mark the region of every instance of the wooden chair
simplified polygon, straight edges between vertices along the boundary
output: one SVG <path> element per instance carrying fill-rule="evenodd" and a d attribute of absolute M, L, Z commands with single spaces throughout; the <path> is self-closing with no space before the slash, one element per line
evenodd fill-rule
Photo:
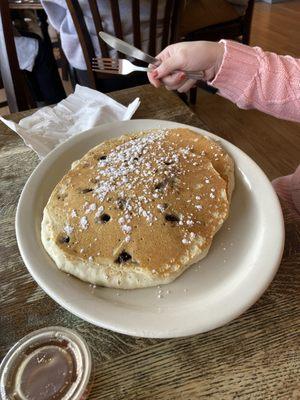
<path fill-rule="evenodd" d="M 12 22 L 11 20 L 8 0 L 0 0 L 0 62 L 1 74 L 4 88 L 6 93 L 8 105 L 11 112 L 23 111 L 24 110 L 36 107 L 31 95 L 25 79 L 24 73 L 20 70 L 16 50 L 14 39 Z"/>
<path fill-rule="evenodd" d="M 96 56 L 90 35 L 87 28 L 81 8 L 79 4 L 78 0 L 66 0 L 82 49 L 87 68 L 88 80 L 89 87 L 93 88 L 97 88 L 97 78 L 103 79 L 107 79 L 108 75 L 96 73 L 92 69 L 92 59 Z M 169 44 L 175 42 L 177 38 L 178 19 L 180 14 L 181 8 L 178 1 L 174 0 L 166 0 L 166 5 L 164 15 L 163 31 L 161 42 L 161 49 Z M 148 53 L 153 56 L 157 54 L 156 43 L 157 15 L 158 4 L 158 0 L 149 0 L 149 38 Z M 131 13 L 133 25 L 133 45 L 141 49 L 140 14 L 140 0 L 131 0 Z M 110 0 L 110 5 L 113 25 L 115 34 L 118 38 L 123 39 L 123 33 L 120 14 L 119 4 L 118 0 Z M 87 0 L 91 11 L 96 32 L 103 31 L 102 19 L 97 4 L 97 0 Z M 109 57 L 109 48 L 98 36 L 99 44 L 101 51 L 103 57 Z M 118 54 L 120 58 L 126 58 L 126 56 Z"/>
<path fill-rule="evenodd" d="M 222 39 L 222 38 L 227 39 L 237 40 L 245 44 L 249 44 L 250 38 L 250 31 L 253 12 L 254 4 L 254 0 L 249 0 L 248 5 L 245 11 L 244 15 L 232 20 L 217 24 L 204 27 L 199 29 L 192 32 L 187 33 L 184 38 L 186 40 L 205 40 L 216 41 Z"/>
<path fill-rule="evenodd" d="M 20 13 L 21 7 L 16 10 L 8 0 L 0 0 L 0 65 L 3 84 L 5 91 L 10 112 L 15 112 L 35 108 L 40 104 L 35 101 L 31 91 L 33 88 L 32 78 L 28 76 L 27 72 L 21 70 L 19 65 L 14 38 L 13 21 L 18 23 L 18 28 L 21 32 L 22 24 L 22 16 Z M 49 52 L 49 59 L 53 58 L 53 62 L 55 62 L 54 56 L 51 51 L 53 47 L 48 32 L 47 15 L 43 9 L 39 8 L 36 11 L 41 31 L 41 35 L 43 39 L 43 49 L 47 48 Z M 66 72 L 68 64 L 62 53 L 59 42 L 55 45 L 60 49 L 60 57 L 56 64 L 58 68 L 61 67 L 63 72 Z M 30 37 L 30 31 L 27 35 L 23 35 Z M 18 3 L 19 7 L 23 4 Z"/>
<path fill-rule="evenodd" d="M 188 33 L 181 39 L 187 41 L 207 40 L 210 41 L 218 41 L 221 39 L 227 39 L 236 40 L 248 45 L 250 41 L 251 22 L 252 20 L 254 4 L 254 0 L 249 0 L 247 8 L 244 15 L 232 20 L 217 24 L 204 27 L 194 31 Z M 190 102 L 195 105 L 196 102 L 197 88 L 193 88 L 190 92 Z"/>

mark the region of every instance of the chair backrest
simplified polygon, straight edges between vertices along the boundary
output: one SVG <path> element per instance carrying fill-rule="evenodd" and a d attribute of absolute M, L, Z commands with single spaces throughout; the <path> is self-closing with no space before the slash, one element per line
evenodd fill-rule
<path fill-rule="evenodd" d="M 1 74 L 4 88 L 6 93 L 8 105 L 11 113 L 12 112 L 22 111 L 27 109 L 36 107 L 31 95 L 23 73 L 20 69 L 14 40 L 13 27 L 10 12 L 8 0 L 0 0 L 0 62 Z"/>
<path fill-rule="evenodd" d="M 92 70 L 91 60 L 95 55 L 93 44 L 78 0 L 66 0 L 82 49 L 87 68 L 87 72 L 90 86 L 96 88 L 96 75 Z M 175 42 L 177 38 L 178 19 L 180 15 L 182 0 L 165 0 L 162 35 L 161 38 L 161 49 L 169 44 Z M 159 4 L 159 0 L 149 0 L 149 36 L 148 53 L 154 56 L 156 55 L 158 8 Z M 141 49 L 141 31 L 140 8 L 140 0 L 127 0 L 131 9 L 127 10 L 129 15 L 131 12 L 133 39 L 133 45 Z M 123 40 L 123 31 L 118 0 L 109 0 L 109 2 L 115 36 Z M 97 0 L 86 0 L 90 8 L 96 32 L 103 31 L 103 21 L 97 4 Z M 103 57 L 109 57 L 109 48 L 98 36 L 99 46 Z M 119 54 L 119 57 L 125 58 L 125 56 Z"/>
<path fill-rule="evenodd" d="M 225 39 L 240 40 L 241 37 L 241 42 L 245 44 L 249 44 L 250 38 L 251 24 L 253 13 L 254 4 L 255 0 L 249 0 L 246 10 L 244 15 L 234 19 L 212 25 L 205 26 L 194 31 L 188 33 L 184 36 L 184 40 L 202 40 L 217 41 L 221 39 Z"/>

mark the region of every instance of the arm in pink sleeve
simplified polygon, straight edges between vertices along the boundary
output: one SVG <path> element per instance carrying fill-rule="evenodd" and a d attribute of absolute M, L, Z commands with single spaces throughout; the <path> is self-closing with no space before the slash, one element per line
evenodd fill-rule
<path fill-rule="evenodd" d="M 219 89 L 219 94 L 237 104 L 238 107 L 245 109 L 255 108 L 264 112 L 275 116 L 279 118 L 300 122 L 300 60 L 289 56 L 280 56 L 270 52 L 265 52 L 259 47 L 250 47 L 236 42 L 225 40 L 221 40 L 225 48 L 224 55 L 221 66 L 219 70 L 211 84 Z"/>

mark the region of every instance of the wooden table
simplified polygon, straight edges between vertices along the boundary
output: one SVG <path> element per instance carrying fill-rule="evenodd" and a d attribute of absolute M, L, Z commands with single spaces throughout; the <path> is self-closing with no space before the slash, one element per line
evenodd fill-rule
<path fill-rule="evenodd" d="M 2 357 L 16 341 L 33 330 L 46 326 L 60 325 L 75 329 L 87 340 L 94 356 L 95 378 L 90 399 L 183 399 L 263 399 L 300 399 L 299 374 L 300 370 L 299 349 L 299 337 L 300 307 L 299 300 L 300 264 L 300 226 L 286 213 L 286 228 L 287 232 L 285 253 L 280 269 L 270 287 L 258 302 L 239 318 L 223 327 L 207 333 L 180 339 L 159 340 L 130 337 L 102 329 L 85 322 L 63 309 L 45 294 L 31 278 L 19 254 L 15 236 L 14 220 L 18 198 L 27 179 L 38 162 L 37 156 L 14 133 L 0 123 L 0 169 L 1 173 L 0 188 L 1 203 L 0 240 L 1 308 L 0 353 Z M 111 93 L 112 97 L 125 105 L 137 96 L 141 97 L 141 105 L 134 118 L 156 118 L 182 122 L 207 129 L 198 117 L 172 93 L 162 90 L 158 91 L 148 86 Z M 17 121 L 33 111 L 10 115 L 11 120 Z M 259 156 L 267 154 L 273 143 L 266 143 Z M 252 139 L 246 138 L 255 144 L 255 133 Z"/>

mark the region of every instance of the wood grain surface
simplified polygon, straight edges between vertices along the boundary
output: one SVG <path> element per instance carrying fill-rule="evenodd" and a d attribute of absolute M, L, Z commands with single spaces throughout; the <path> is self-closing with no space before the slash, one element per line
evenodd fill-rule
<path fill-rule="evenodd" d="M 289 212 L 283 203 L 286 221 L 286 246 L 281 266 L 272 284 L 259 301 L 240 317 L 225 326 L 207 333 L 185 338 L 162 340 L 131 337 L 101 329 L 83 321 L 63 309 L 45 294 L 31 278 L 20 256 L 16 242 L 14 225 L 17 202 L 24 184 L 38 162 L 37 156 L 25 146 L 21 139 L 4 125 L 0 124 L 0 288 L 0 355 L 1 359 L 16 341 L 29 332 L 45 326 L 60 325 L 75 329 L 86 339 L 92 351 L 94 362 L 94 382 L 90 399 L 253 399 L 300 399 L 299 375 L 300 371 L 300 312 L 300 244 L 300 223 Z M 134 118 L 152 118 L 172 120 L 208 129 L 192 111 L 174 94 L 162 89 L 156 90 L 147 86 L 111 93 L 112 97 L 126 105 L 137 96 L 141 97 L 141 106 Z M 255 134 L 246 140 L 259 161 L 274 148 L 271 137 L 265 141 L 263 146 L 255 147 Z M 278 157 L 295 158 L 297 154 L 294 149 L 279 144 L 277 150 Z M 17 121 L 31 112 L 9 115 L 12 120 Z M 231 133 L 223 131 L 224 138 L 231 139 Z M 264 170 L 268 175 L 273 171 Z M 243 136 L 242 128 L 239 137 Z"/>

